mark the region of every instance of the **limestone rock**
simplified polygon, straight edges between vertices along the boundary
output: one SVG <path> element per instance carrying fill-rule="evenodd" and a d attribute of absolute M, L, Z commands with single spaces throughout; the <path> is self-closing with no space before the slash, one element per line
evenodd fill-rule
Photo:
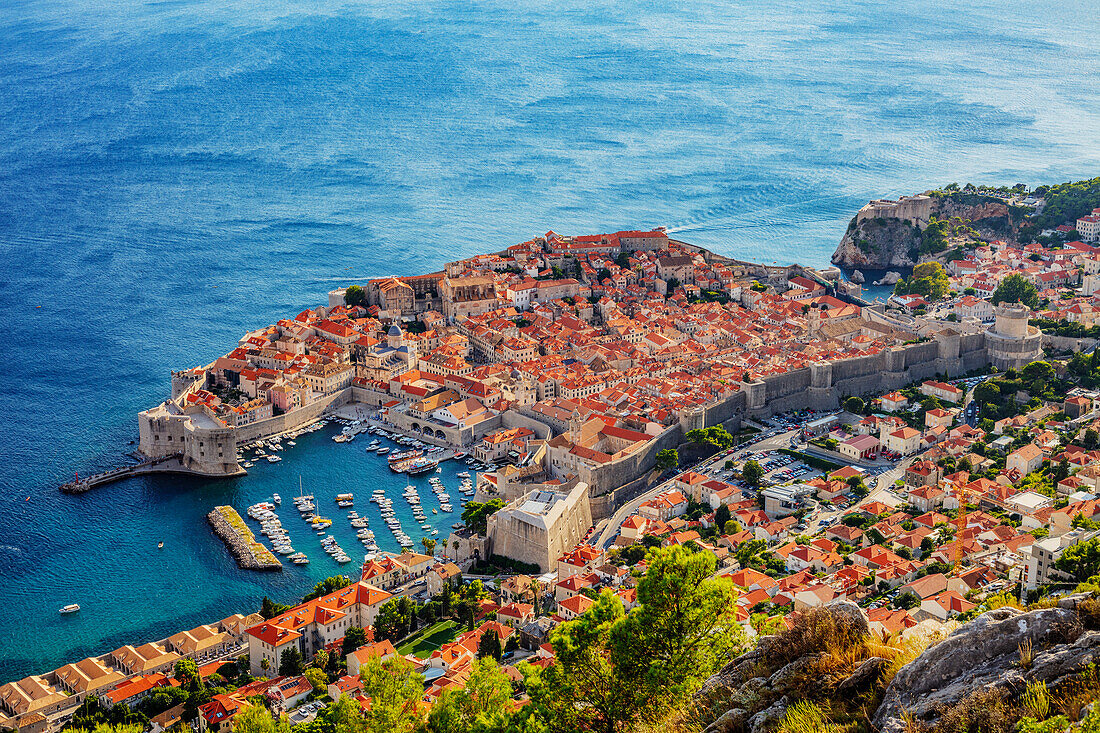
<path fill-rule="evenodd" d="M 857 284 L 865 284 L 865 277 L 863 273 L 859 270 L 854 270 L 850 278 L 850 281 Z"/>
<path fill-rule="evenodd" d="M 784 718 L 788 705 L 788 699 L 785 695 L 770 706 L 770 707 L 757 713 L 750 718 L 747 723 L 750 733 L 764 733 L 775 729 Z"/>
<path fill-rule="evenodd" d="M 840 683 L 837 688 L 837 694 L 844 695 L 853 695 L 864 691 L 870 688 L 878 681 L 886 666 L 887 660 L 881 657 L 872 657 L 865 660 L 854 670 L 852 674 Z"/>
<path fill-rule="evenodd" d="M 889 286 L 896 285 L 901 278 L 900 272 L 890 271 L 885 273 L 883 277 L 873 283 L 874 286 Z"/>
<path fill-rule="evenodd" d="M 1011 242 L 1016 241 L 1019 225 L 1024 221 L 1022 210 L 1013 211 L 1002 202 L 992 198 L 939 196 L 932 198 L 928 211 L 915 217 L 913 212 L 899 210 L 896 215 L 864 216 L 861 221 L 859 213 L 853 218 L 832 257 L 832 263 L 844 268 L 865 267 L 875 269 L 912 266 L 927 258 L 920 256 L 915 260 L 931 215 L 943 221 L 957 217 L 966 222 L 984 240 L 1000 239 Z M 969 243 L 970 237 L 961 237 L 950 245 Z"/>
<path fill-rule="evenodd" d="M 731 708 L 712 723 L 705 729 L 704 733 L 735 733 L 743 728 L 747 713 L 744 709 L 738 708 Z"/>
<path fill-rule="evenodd" d="M 796 691 L 804 686 L 811 677 L 811 670 L 823 659 L 830 656 L 824 653 L 816 653 L 803 656 L 789 663 L 774 673 L 768 681 L 768 686 L 778 693 L 782 694 Z"/>
<path fill-rule="evenodd" d="M 863 609 L 853 602 L 845 600 L 830 602 L 826 607 L 832 614 L 845 618 L 849 621 L 853 630 L 860 635 L 866 635 L 870 633 L 870 628 L 868 619 Z"/>
<path fill-rule="evenodd" d="M 1073 610 L 1061 608 L 1042 609 L 1025 613 L 1006 607 L 991 611 L 963 626 L 900 670 L 887 689 L 882 703 L 874 716 L 874 727 L 889 733 L 896 733 L 905 729 L 902 710 L 917 718 L 926 720 L 934 717 L 938 706 L 955 704 L 973 691 L 983 687 L 997 688 L 1016 694 L 1031 678 L 1050 682 L 1058 679 L 1080 665 L 1098 657 L 1100 644 L 1100 634 L 1093 632 L 1086 634 Z M 1021 666 L 1021 646 L 1029 642 L 1035 654 L 1029 670 Z"/>

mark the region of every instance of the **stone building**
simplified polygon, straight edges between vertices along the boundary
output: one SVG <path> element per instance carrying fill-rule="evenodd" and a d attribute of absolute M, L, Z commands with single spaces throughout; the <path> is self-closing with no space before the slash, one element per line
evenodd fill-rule
<path fill-rule="evenodd" d="M 473 276 L 469 277 L 448 277 L 442 281 L 442 294 L 444 314 L 448 321 L 452 323 L 475 315 L 481 315 L 497 307 L 498 303 L 493 278 L 486 276 Z"/>
<path fill-rule="evenodd" d="M 415 304 L 415 295 L 412 287 L 397 278 L 391 278 L 379 286 L 379 304 L 382 310 L 389 314 L 391 318 L 398 319 L 404 314 L 410 314 L 414 312 Z"/>
<path fill-rule="evenodd" d="M 995 307 L 995 326 L 984 334 L 990 363 L 1002 371 L 1011 368 L 1020 368 L 1042 357 L 1042 335 L 1038 328 L 1028 324 L 1029 310 L 1026 306 L 1019 304 L 1006 304 Z"/>
<path fill-rule="evenodd" d="M 538 566 L 543 573 L 553 569 L 557 558 L 578 544 L 592 523 L 587 483 L 578 482 L 571 489 L 558 491 L 536 491 L 530 492 L 510 503 L 488 518 L 488 533 L 492 553 Z"/>

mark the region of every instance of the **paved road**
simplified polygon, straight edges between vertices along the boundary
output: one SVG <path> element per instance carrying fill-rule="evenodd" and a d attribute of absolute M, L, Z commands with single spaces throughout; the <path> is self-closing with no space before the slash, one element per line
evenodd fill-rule
<path fill-rule="evenodd" d="M 623 521 L 637 510 L 641 504 L 670 489 L 673 479 L 663 482 L 620 507 L 605 524 L 592 544 L 597 547 L 607 547 L 618 535 Z M 726 458 L 720 453 L 692 467 L 683 470 L 691 470 L 701 473 L 707 473 L 716 465 L 724 464 Z"/>
<path fill-rule="evenodd" d="M 619 508 L 611 518 L 606 521 L 593 544 L 598 547 L 607 547 L 618 535 L 622 522 L 637 510 L 642 503 L 671 488 L 671 479 L 658 485 Z M 799 431 L 793 430 L 781 434 L 769 436 L 744 448 L 753 451 L 765 451 L 788 447 L 792 439 Z M 727 458 L 720 453 L 689 469 L 705 474 L 716 465 L 724 465 Z"/>
<path fill-rule="evenodd" d="M 909 458 L 895 464 L 884 461 L 860 461 L 857 465 L 862 468 L 879 468 L 893 465 L 890 469 L 879 476 L 870 493 L 850 509 L 838 511 L 832 510 L 819 512 L 807 527 L 806 534 L 814 534 L 821 530 L 821 523 L 851 512 L 857 507 L 884 498 L 884 494 L 903 473 L 913 459 Z M 609 520 L 601 520 L 600 528 L 593 543 L 596 547 L 607 547 L 618 535 L 623 521 L 637 510 L 642 503 L 671 488 L 671 479 L 645 492 L 618 509 Z M 799 443 L 800 428 L 764 437 L 743 449 L 754 452 L 773 451 L 783 448 L 790 448 L 833 461 L 852 462 L 838 456 L 827 453 Z M 719 454 L 690 469 L 702 473 L 708 473 L 716 464 L 721 465 L 728 459 Z"/>

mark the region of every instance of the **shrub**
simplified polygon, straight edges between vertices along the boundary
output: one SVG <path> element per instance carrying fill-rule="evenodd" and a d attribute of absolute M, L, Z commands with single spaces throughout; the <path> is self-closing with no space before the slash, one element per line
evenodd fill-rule
<path fill-rule="evenodd" d="M 1011 733 L 1014 727 L 1015 717 L 1011 713 L 1001 694 L 993 689 L 984 688 L 975 691 L 955 704 L 938 709 L 939 719 L 933 728 L 933 733 Z"/>
<path fill-rule="evenodd" d="M 855 619 L 830 612 L 823 607 L 815 607 L 804 612 L 792 628 L 783 631 L 777 635 L 777 643 L 773 645 L 776 656 L 782 659 L 784 664 L 811 653 L 829 653 L 839 656 L 851 647 L 863 645 L 865 638 Z"/>
<path fill-rule="evenodd" d="M 1080 602 L 1077 607 L 1077 612 L 1080 619 L 1085 628 L 1093 630 L 1100 629 L 1100 599 L 1091 597 Z"/>

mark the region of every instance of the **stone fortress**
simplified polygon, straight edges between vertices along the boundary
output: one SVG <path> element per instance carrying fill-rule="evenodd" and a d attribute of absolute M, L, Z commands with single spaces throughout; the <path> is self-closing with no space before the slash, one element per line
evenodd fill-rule
<path fill-rule="evenodd" d="M 933 200 L 931 196 L 922 194 L 910 196 L 902 196 L 897 201 L 884 199 L 870 201 L 857 212 L 856 219 L 857 224 L 870 219 L 882 218 L 887 219 L 908 220 L 917 225 L 922 229 L 928 225 L 933 211 Z"/>

